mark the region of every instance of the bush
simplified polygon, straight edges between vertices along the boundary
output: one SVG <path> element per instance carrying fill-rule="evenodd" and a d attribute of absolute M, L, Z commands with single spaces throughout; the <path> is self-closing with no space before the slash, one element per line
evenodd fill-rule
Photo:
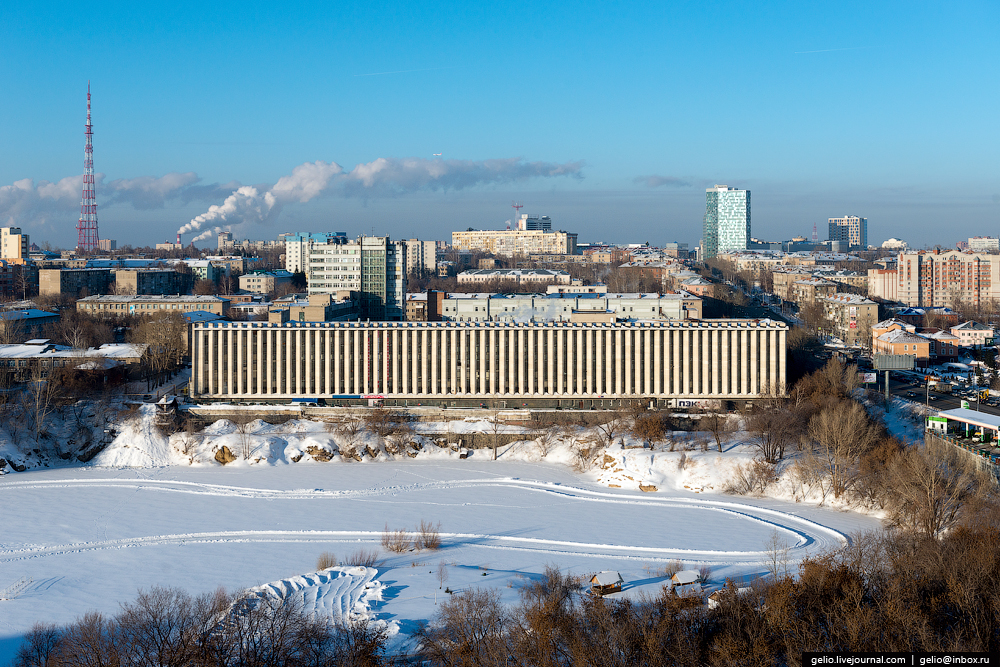
<path fill-rule="evenodd" d="M 375 549 L 360 548 L 353 553 L 344 560 L 344 565 L 368 567 L 373 568 L 379 567 L 383 564 L 379 557 L 379 552 Z"/>
<path fill-rule="evenodd" d="M 382 547 L 388 551 L 395 553 L 402 553 L 410 549 L 411 541 L 409 536 L 405 530 L 399 530 L 391 531 L 386 524 L 382 534 L 381 541 Z"/>
<path fill-rule="evenodd" d="M 678 572 L 684 570 L 684 565 L 682 561 L 678 560 L 672 560 L 666 562 L 660 569 L 658 573 L 660 576 L 668 578 L 671 577 Z"/>
<path fill-rule="evenodd" d="M 337 565 L 338 563 L 335 554 L 331 552 L 323 552 L 318 558 L 316 566 L 318 570 L 324 570 Z"/>
<path fill-rule="evenodd" d="M 433 550 L 439 549 L 441 545 L 440 532 L 440 521 L 436 526 L 425 520 L 421 520 L 414 541 L 414 547 L 418 550 L 426 549 Z"/>

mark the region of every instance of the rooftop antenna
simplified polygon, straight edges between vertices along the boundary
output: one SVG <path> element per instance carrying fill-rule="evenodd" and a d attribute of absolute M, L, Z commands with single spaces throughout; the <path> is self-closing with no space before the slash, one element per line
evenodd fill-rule
<path fill-rule="evenodd" d="M 87 108 L 87 121 L 85 127 L 85 171 L 83 177 L 81 213 L 77 228 L 78 232 L 78 244 L 77 249 L 81 251 L 93 251 L 99 248 L 98 237 L 97 206 L 95 192 L 95 185 L 93 165 L 93 158 L 90 81 L 88 79 Z"/>
<path fill-rule="evenodd" d="M 513 201 L 511 205 L 515 210 L 514 223 L 516 227 L 520 212 L 520 209 L 523 208 L 523 203 L 517 201 Z M 510 230 L 510 225 L 508 225 L 507 229 Z"/>

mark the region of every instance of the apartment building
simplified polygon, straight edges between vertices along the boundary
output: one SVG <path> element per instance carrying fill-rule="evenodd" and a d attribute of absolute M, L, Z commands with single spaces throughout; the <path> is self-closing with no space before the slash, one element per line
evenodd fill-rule
<path fill-rule="evenodd" d="M 958 340 L 957 345 L 964 347 L 978 347 L 992 344 L 995 337 L 995 331 L 993 327 L 973 321 L 968 321 L 961 324 L 951 327 L 950 331 Z"/>
<path fill-rule="evenodd" d="M 560 405 L 590 407 L 639 398 L 663 403 L 676 398 L 752 400 L 770 391 L 785 391 L 787 325 L 767 320 L 731 320 L 708 322 L 650 322 L 621 324 L 391 323 L 192 323 L 192 398 L 205 400 L 288 401 L 298 398 L 331 399 L 375 397 L 393 401 L 448 405 L 450 401 L 515 401 L 514 405 Z"/>
<path fill-rule="evenodd" d="M 111 318 L 150 315 L 165 311 L 178 312 L 206 311 L 223 317 L 228 315 L 229 300 L 215 296 L 172 295 L 104 295 L 86 297 L 77 301 L 77 309 L 95 317 Z"/>
<path fill-rule="evenodd" d="M 546 254 L 564 254 L 573 255 L 577 253 L 577 234 L 563 231 L 523 230 L 507 230 L 503 231 L 485 230 L 469 230 L 452 233 L 452 247 L 460 251 L 478 250 L 499 256 L 511 257 L 515 255 Z"/>
<path fill-rule="evenodd" d="M 194 277 L 192 273 L 178 271 L 171 269 L 116 269 L 112 271 L 115 290 L 120 294 L 154 295 L 185 294 L 191 291 Z"/>
<path fill-rule="evenodd" d="M 17 227 L 2 227 L 0 230 L 0 258 L 12 265 L 18 265 L 25 264 L 29 258 L 29 235 L 22 233 L 21 229 Z"/>
<path fill-rule="evenodd" d="M 852 248 L 867 248 L 868 242 L 867 218 L 849 215 L 838 218 L 829 218 L 828 227 L 830 241 L 844 244 Z"/>
<path fill-rule="evenodd" d="M 563 293 L 553 292 L 544 294 L 447 293 L 441 302 L 435 306 L 441 321 L 470 322 L 563 322 L 592 321 L 597 314 L 601 315 L 604 321 L 633 320 L 696 320 L 702 318 L 702 299 L 686 293 Z"/>
<path fill-rule="evenodd" d="M 71 296 L 107 294 L 113 279 L 112 271 L 108 268 L 59 268 L 55 269 L 39 269 L 39 294 L 43 296 L 69 295 Z"/>
<path fill-rule="evenodd" d="M 480 269 L 465 271 L 457 275 L 458 284 L 486 283 L 496 281 L 508 281 L 518 284 L 546 284 L 569 285 L 571 281 L 570 274 L 560 270 L 538 269 Z"/>
<path fill-rule="evenodd" d="M 239 276 L 239 290 L 259 294 L 270 294 L 280 287 L 288 285 L 290 286 L 292 282 L 292 274 L 285 270 L 267 271 L 258 270 Z"/>
<path fill-rule="evenodd" d="M 871 327 L 878 322 L 878 304 L 857 294 L 838 293 L 821 299 L 826 317 L 832 328 L 832 333 L 838 337 L 850 346 L 860 345 L 869 346 Z"/>
<path fill-rule="evenodd" d="M 437 269 L 436 252 L 436 241 L 421 241 L 417 239 L 409 239 L 402 242 L 406 248 L 406 273 L 409 275 L 415 275 L 421 273 L 425 273 L 428 275 L 435 275 Z"/>
<path fill-rule="evenodd" d="M 1000 255 L 946 251 L 900 253 L 897 263 L 897 299 L 910 306 L 921 307 L 933 307 L 952 306 L 959 300 L 978 306 L 982 305 L 991 300 L 1000 301 Z"/>

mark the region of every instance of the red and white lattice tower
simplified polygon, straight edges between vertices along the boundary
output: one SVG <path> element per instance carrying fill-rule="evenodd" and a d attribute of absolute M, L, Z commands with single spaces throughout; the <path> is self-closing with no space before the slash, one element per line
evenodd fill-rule
<path fill-rule="evenodd" d="M 77 249 L 83 251 L 93 251 L 99 249 L 98 234 L 97 207 L 95 192 L 95 184 L 93 164 L 93 156 L 90 83 L 88 80 L 87 107 L 87 120 L 85 128 L 86 143 L 85 148 L 85 170 L 83 178 L 81 210 L 81 216 L 78 223 L 78 242 Z"/>
<path fill-rule="evenodd" d="M 814 245 L 818 243 L 818 238 L 817 225 L 815 221 L 814 222 L 812 233 L 812 242 Z"/>
<path fill-rule="evenodd" d="M 513 201 L 511 205 L 516 211 L 514 219 L 514 228 L 517 229 L 519 220 L 520 209 L 523 208 L 523 204 L 517 201 Z M 510 228 L 508 225 L 508 231 Z"/>

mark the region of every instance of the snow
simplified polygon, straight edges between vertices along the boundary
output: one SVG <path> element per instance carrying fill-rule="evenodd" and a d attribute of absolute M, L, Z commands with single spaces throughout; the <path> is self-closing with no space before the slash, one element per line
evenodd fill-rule
<path fill-rule="evenodd" d="M 725 442 L 721 453 L 700 434 L 673 433 L 673 448 L 645 449 L 631 437 L 618 438 L 608 450 L 599 449 L 594 431 L 569 427 L 547 445 L 527 439 L 499 447 L 499 460 L 492 461 L 492 449 L 469 450 L 469 459 L 431 439 L 442 434 L 493 433 L 489 418 L 417 423 L 415 432 L 391 446 L 369 433 L 359 435 L 360 461 L 340 455 L 346 436 L 328 431 L 325 424 L 297 418 L 277 425 L 258 420 L 241 429 L 229 420 L 218 420 L 200 433 L 163 436 L 153 425 L 156 406 L 142 406 L 111 444 L 87 466 L 36 468 L 0 477 L 3 530 L 0 534 L 0 590 L 26 576 L 33 580 L 16 599 L 0 601 L 0 665 L 11 658 L 23 634 L 37 621 L 66 624 L 91 609 L 113 614 L 141 588 L 176 585 L 195 595 L 224 587 L 299 598 L 312 615 L 365 617 L 388 628 L 392 651 L 410 650 L 411 633 L 431 618 L 447 593 L 481 585 L 497 589 L 505 603 L 516 602 L 518 589 L 552 565 L 586 579 L 601 571 L 621 572 L 624 590 L 609 597 L 654 593 L 670 581 L 660 574 L 667 561 L 681 560 L 686 569 L 712 568 L 707 590 L 719 587 L 727 577 L 744 578 L 762 574 L 774 539 L 788 546 L 790 563 L 844 544 L 854 532 L 878 528 L 878 520 L 797 488 L 785 473 L 766 498 L 722 495 L 735 466 L 751 460 L 754 454 L 735 439 Z M 385 553 L 380 544 L 383 528 L 412 530 L 423 520 L 442 524 L 440 550 Z M 342 566 L 316 571 L 318 555 L 333 551 L 343 564 L 357 550 L 377 550 L 381 561 L 375 568 Z M 904 402 L 892 403 L 886 418 L 900 429 L 914 425 Z M 239 456 L 224 467 L 214 457 L 223 445 Z M 579 455 L 580 447 L 594 447 L 591 458 Z M 522 427 L 505 426 L 504 433 L 526 433 Z"/>

